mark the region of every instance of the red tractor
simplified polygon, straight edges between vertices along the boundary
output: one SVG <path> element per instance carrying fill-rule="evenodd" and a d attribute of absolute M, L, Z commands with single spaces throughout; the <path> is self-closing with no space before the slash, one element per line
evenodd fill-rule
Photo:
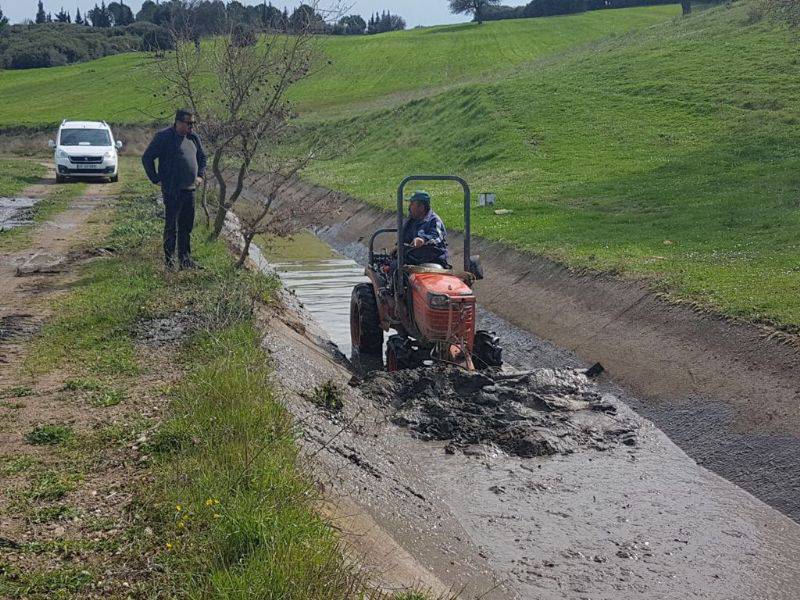
<path fill-rule="evenodd" d="M 394 329 L 396 333 L 389 336 L 386 348 L 386 366 L 388 371 L 419 367 L 427 361 L 455 364 L 470 369 L 502 366 L 502 349 L 494 333 L 476 329 L 476 299 L 471 285 L 483 277 L 477 257 L 470 257 L 470 192 L 468 184 L 461 177 L 442 175 L 408 176 L 400 184 L 397 191 L 397 228 L 377 230 L 370 238 L 368 263 L 364 271 L 370 282 L 356 285 L 351 295 L 350 326 L 353 349 L 363 356 L 380 356 L 383 348 L 384 333 Z M 402 237 L 404 218 L 404 187 L 411 181 L 456 181 L 462 186 L 464 195 L 464 271 L 459 271 L 432 263 L 409 265 L 404 262 L 405 249 Z M 378 253 L 374 251 L 375 238 L 384 233 L 397 233 L 396 257 L 386 252 Z"/>

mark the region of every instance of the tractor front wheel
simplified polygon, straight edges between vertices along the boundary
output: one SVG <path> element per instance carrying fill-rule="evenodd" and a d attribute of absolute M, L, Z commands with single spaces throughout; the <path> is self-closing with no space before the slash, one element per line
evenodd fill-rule
<path fill-rule="evenodd" d="M 393 335 L 388 338 L 386 353 L 386 368 L 388 372 L 393 372 L 401 370 L 415 368 L 420 365 L 416 357 L 416 353 L 409 343 L 409 338 L 399 335 Z"/>
<path fill-rule="evenodd" d="M 378 310 L 374 292 L 371 284 L 363 283 L 355 286 L 351 295 L 350 314 L 350 327 L 352 347 L 361 354 L 380 356 L 383 344 L 383 332 L 380 325 Z"/>
<path fill-rule="evenodd" d="M 502 348 L 500 345 L 499 337 L 493 332 L 482 330 L 478 330 L 475 334 L 473 346 L 473 357 L 477 368 L 498 367 L 502 366 Z"/>

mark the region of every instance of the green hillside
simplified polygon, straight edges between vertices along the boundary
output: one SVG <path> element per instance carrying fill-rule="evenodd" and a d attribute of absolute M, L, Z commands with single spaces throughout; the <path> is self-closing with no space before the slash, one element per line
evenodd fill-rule
<path fill-rule="evenodd" d="M 355 140 L 352 151 L 314 169 L 315 180 L 384 206 L 390 206 L 394 184 L 405 174 L 432 170 L 465 174 L 478 190 L 496 191 L 501 206 L 514 212 L 501 217 L 479 209 L 474 216 L 474 232 L 551 256 L 574 266 L 651 277 L 654 284 L 685 298 L 743 317 L 776 323 L 795 331 L 800 324 L 800 145 L 800 64 L 795 33 L 767 20 L 751 24 L 746 2 L 662 23 L 521 70 L 515 77 L 488 84 L 473 84 L 344 121 L 319 120 L 315 125 Z M 452 226 L 461 220 L 454 195 L 439 196 L 437 206 Z"/>
<path fill-rule="evenodd" d="M 477 190 L 496 191 L 501 205 L 514 213 L 475 212 L 475 233 L 551 256 L 570 265 L 647 278 L 677 298 L 693 300 L 731 314 L 775 324 L 796 332 L 800 326 L 800 200 L 800 64 L 796 32 L 766 19 L 754 22 L 748 0 L 679 18 L 678 5 L 594 12 L 580 15 L 430 28 L 371 37 L 320 39 L 333 65 L 294 91 L 305 124 L 343 142 L 337 159 L 316 164 L 308 177 L 382 206 L 390 206 L 395 183 L 407 173 L 426 171 L 453 172 L 466 176 Z M 0 72 L 0 127 L 53 124 L 63 116 L 106 119 L 126 123 L 148 122 L 173 109 L 155 103 L 153 75 L 137 55 L 122 55 L 70 67 L 32 71 Z M 455 229 L 461 219 L 453 192 L 432 186 L 438 209 Z"/>
<path fill-rule="evenodd" d="M 320 46 L 332 64 L 295 91 L 300 112 L 325 110 L 351 112 L 362 104 L 379 103 L 409 93 L 415 94 L 482 78 L 500 76 L 534 60 L 667 19 L 680 11 L 675 5 L 610 11 L 598 11 L 572 16 L 487 23 L 479 27 L 473 24 L 427 28 L 373 36 L 320 38 Z M 142 54 L 122 54 L 90 62 L 63 67 L 0 72 L 0 128 L 53 125 L 65 118 L 104 119 L 111 122 L 129 124 L 155 121 L 175 109 L 171 106 L 165 107 L 154 94 L 158 91 L 154 71 Z"/>

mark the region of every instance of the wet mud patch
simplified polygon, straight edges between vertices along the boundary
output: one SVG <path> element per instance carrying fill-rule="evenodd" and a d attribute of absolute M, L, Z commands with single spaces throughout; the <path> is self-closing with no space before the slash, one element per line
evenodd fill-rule
<path fill-rule="evenodd" d="M 14 198 L 0 197 L 0 231 L 4 231 L 22 226 L 27 225 L 33 222 L 33 208 L 38 200 L 33 198 L 19 197 Z"/>
<path fill-rule="evenodd" d="M 448 441 L 447 451 L 466 450 L 475 445 L 494 445 L 509 454 L 525 458 L 558 454 L 568 454 L 581 450 L 605 451 L 620 444 L 635 446 L 637 442 L 637 423 L 617 415 L 617 399 L 609 394 L 601 394 L 584 370 L 564 369 L 540 369 L 515 373 L 495 372 L 468 372 L 458 368 L 429 367 L 393 373 L 371 372 L 358 386 L 364 394 L 374 402 L 392 410 L 391 419 L 393 423 L 409 429 L 418 439 Z"/>
<path fill-rule="evenodd" d="M 146 346 L 157 347 L 169 345 L 183 341 L 202 327 L 199 316 L 190 311 L 179 311 L 164 317 L 150 319 L 139 321 L 135 328 L 135 335 L 138 342 Z"/>
<path fill-rule="evenodd" d="M 41 325 L 34 315 L 24 314 L 14 314 L 0 317 L 0 342 L 20 342 L 32 338 L 39 330 Z"/>

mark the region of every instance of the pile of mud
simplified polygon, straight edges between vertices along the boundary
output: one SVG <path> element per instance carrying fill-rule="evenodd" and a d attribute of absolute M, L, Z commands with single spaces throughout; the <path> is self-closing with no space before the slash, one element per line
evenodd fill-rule
<path fill-rule="evenodd" d="M 449 449 L 480 444 L 493 444 L 509 454 L 525 457 L 572 453 L 580 449 L 606 450 L 621 443 L 632 446 L 636 444 L 636 423 L 617 415 L 616 399 L 609 395 L 601 395 L 584 371 L 567 369 L 544 369 L 513 373 L 491 372 L 467 372 L 459 368 L 428 367 L 392 373 L 372 372 L 359 385 L 362 392 L 374 402 L 392 408 L 392 422 L 409 429 L 420 439 L 450 441 Z"/>

